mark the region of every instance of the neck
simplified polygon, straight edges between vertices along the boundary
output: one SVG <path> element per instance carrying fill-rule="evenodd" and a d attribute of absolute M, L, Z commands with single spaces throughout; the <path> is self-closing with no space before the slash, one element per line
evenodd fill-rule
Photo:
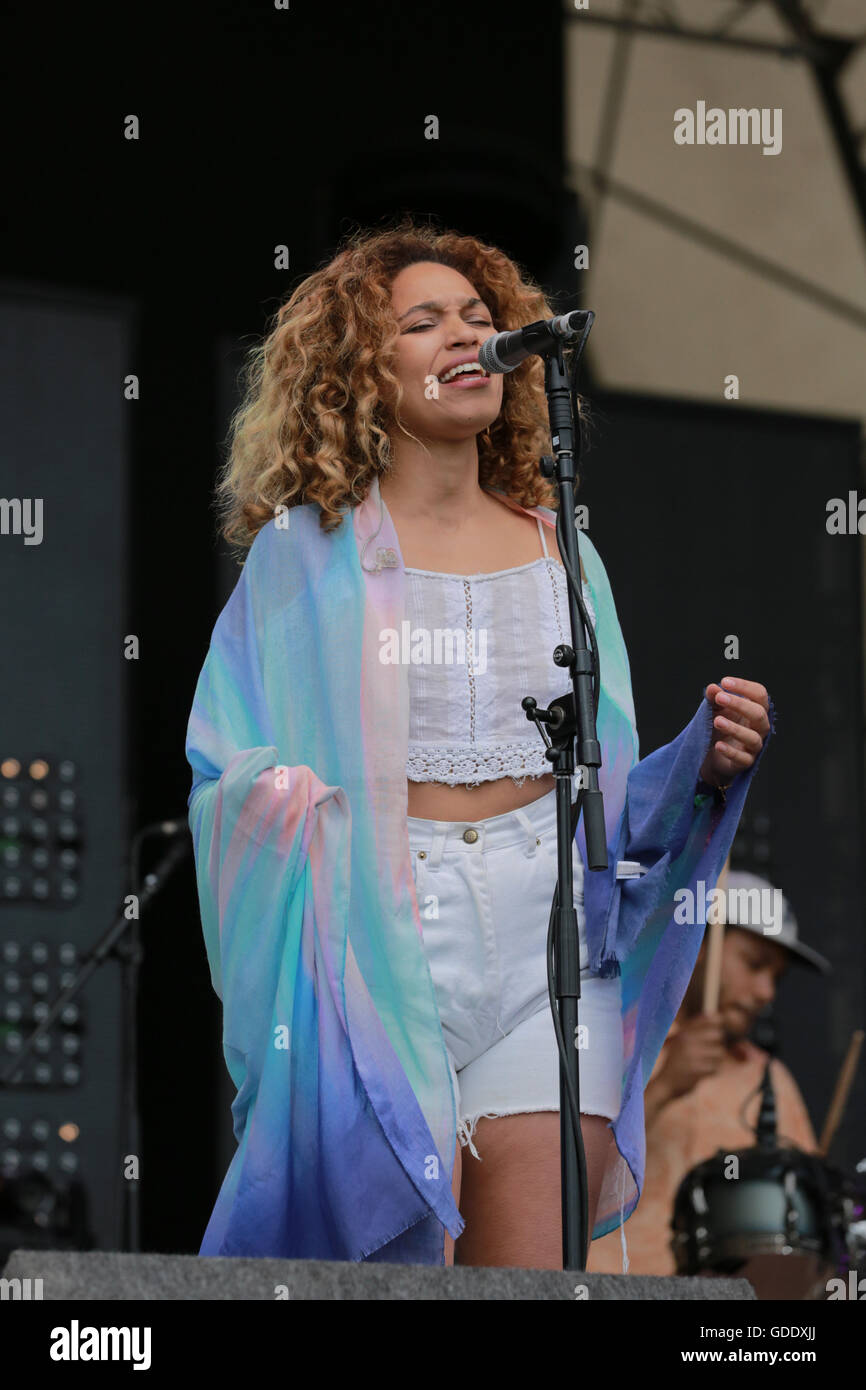
<path fill-rule="evenodd" d="M 426 449 L 402 436 L 396 439 L 391 437 L 392 466 L 380 479 L 380 493 L 390 511 L 410 515 L 439 524 L 464 523 L 483 507 L 485 494 L 478 481 L 478 451 L 475 437 L 452 441 L 426 441 Z"/>

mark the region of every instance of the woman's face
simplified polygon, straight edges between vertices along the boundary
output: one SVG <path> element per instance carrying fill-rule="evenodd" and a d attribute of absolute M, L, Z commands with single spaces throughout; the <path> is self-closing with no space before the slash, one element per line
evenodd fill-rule
<path fill-rule="evenodd" d="M 445 383 L 440 379 L 457 363 L 476 361 L 480 343 L 499 330 L 474 287 L 463 275 L 449 267 L 432 262 L 419 262 L 403 269 L 392 283 L 392 303 L 400 334 L 396 348 L 396 370 L 405 394 L 399 411 L 405 428 L 422 440 L 458 440 L 475 435 L 487 428 L 500 414 L 503 389 L 502 374 L 458 373 Z"/>

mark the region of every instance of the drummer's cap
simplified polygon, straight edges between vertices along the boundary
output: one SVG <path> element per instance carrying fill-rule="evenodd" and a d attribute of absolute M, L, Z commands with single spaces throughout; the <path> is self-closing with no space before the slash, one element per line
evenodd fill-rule
<path fill-rule="evenodd" d="M 792 956 L 794 962 L 828 975 L 832 969 L 829 960 L 799 940 L 798 926 L 788 901 L 779 889 L 774 887 L 769 881 L 754 874 L 741 871 L 729 871 L 723 891 L 723 900 L 718 905 L 720 919 L 726 924 L 750 931 L 781 946 Z"/>

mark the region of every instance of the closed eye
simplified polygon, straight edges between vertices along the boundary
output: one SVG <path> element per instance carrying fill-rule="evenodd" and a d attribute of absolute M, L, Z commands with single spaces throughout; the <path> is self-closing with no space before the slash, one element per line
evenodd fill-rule
<path fill-rule="evenodd" d="M 434 324 L 425 322 L 414 325 L 405 331 L 409 333 L 435 326 Z M 466 321 L 469 322 L 478 323 L 486 326 L 493 326 L 492 321 L 476 319 L 471 319 Z"/>

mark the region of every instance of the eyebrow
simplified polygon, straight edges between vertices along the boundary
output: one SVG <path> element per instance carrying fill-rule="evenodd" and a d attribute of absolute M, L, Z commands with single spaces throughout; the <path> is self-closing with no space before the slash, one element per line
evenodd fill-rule
<path fill-rule="evenodd" d="M 397 321 L 400 322 L 411 313 L 417 310 L 430 310 L 439 312 L 443 311 L 443 305 L 438 301 L 430 300 L 412 306 L 399 316 Z M 476 306 L 483 306 L 483 302 L 480 298 L 474 297 L 467 297 L 460 306 L 462 310 Z"/>

